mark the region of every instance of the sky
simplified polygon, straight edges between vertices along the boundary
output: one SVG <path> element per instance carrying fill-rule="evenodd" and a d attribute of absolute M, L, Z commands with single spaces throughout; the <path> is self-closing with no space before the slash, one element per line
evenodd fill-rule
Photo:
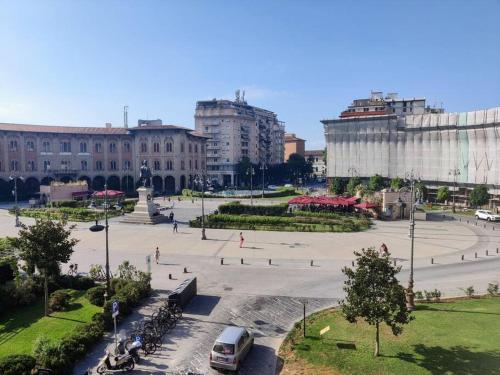
<path fill-rule="evenodd" d="M 0 0 L 0 122 L 86 126 L 123 125 L 123 105 L 129 106 L 129 124 L 136 124 L 138 119 L 162 119 L 164 123 L 193 127 L 196 101 L 215 98 L 233 99 L 235 89 L 245 90 L 247 103 L 271 110 L 286 124 L 286 130 L 307 140 L 306 149 L 316 149 L 325 146 L 321 119 L 334 118 L 356 98 L 368 98 L 370 91 L 397 92 L 404 97 L 425 96 L 429 105 L 442 103 L 448 112 L 466 111 L 500 106 L 500 0 L 378 1 L 266 0 L 181 0 L 177 1 L 85 0 L 49 1 Z"/>

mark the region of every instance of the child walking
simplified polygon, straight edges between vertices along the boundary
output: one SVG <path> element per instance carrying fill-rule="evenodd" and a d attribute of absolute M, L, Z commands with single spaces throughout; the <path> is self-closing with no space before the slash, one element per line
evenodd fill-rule
<path fill-rule="evenodd" d="M 242 248 L 244 243 L 244 238 L 241 231 L 240 233 L 240 246 L 238 247 Z"/>

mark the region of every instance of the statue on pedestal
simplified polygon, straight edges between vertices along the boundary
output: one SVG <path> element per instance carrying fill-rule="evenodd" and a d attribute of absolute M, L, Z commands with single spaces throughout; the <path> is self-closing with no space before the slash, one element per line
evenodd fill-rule
<path fill-rule="evenodd" d="M 145 160 L 144 159 L 140 168 L 140 179 L 143 183 L 143 187 L 146 187 L 146 184 L 149 178 L 150 186 L 152 186 L 152 180 L 151 182 L 152 176 L 152 174 L 150 169 L 147 164 L 147 161 Z"/>

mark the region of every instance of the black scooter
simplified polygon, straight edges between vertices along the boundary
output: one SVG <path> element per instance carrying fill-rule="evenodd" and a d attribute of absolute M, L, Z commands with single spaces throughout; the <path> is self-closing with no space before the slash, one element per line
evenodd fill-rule
<path fill-rule="evenodd" d="M 139 359 L 138 351 L 141 346 L 141 342 L 137 340 L 132 345 L 130 349 L 128 349 L 126 354 L 119 355 L 114 357 L 115 364 L 113 365 L 110 358 L 112 354 L 108 351 L 106 351 L 106 355 L 100 362 L 97 368 L 97 373 L 100 374 L 112 373 L 126 371 L 130 371 L 134 369 L 135 364 Z"/>

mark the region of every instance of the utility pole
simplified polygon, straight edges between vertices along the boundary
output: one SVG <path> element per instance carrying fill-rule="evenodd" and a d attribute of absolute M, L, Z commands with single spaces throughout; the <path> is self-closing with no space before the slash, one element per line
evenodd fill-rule
<path fill-rule="evenodd" d="M 263 163 L 260 168 L 262 171 L 262 198 L 264 198 L 265 188 L 265 170 L 267 170 L 267 167 L 265 163 Z"/>
<path fill-rule="evenodd" d="M 452 205 L 452 212 L 454 213 L 456 212 L 455 207 L 455 202 L 456 188 L 456 184 L 457 176 L 461 175 L 460 174 L 460 170 L 456 168 L 449 171 L 449 175 L 452 175 L 453 177 L 453 186 Z"/>
<path fill-rule="evenodd" d="M 250 190 L 251 202 L 251 206 L 253 206 L 253 176 L 255 173 L 255 171 L 252 165 L 247 171 L 247 175 L 251 176 L 250 177 Z"/>

